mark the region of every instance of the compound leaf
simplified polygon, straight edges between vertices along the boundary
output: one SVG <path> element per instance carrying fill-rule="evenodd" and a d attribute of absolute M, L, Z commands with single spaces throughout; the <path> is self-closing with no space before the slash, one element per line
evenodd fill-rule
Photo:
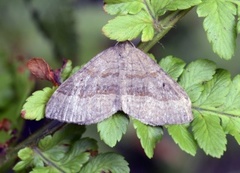
<path fill-rule="evenodd" d="M 216 53 L 222 58 L 226 59 L 230 59 L 233 56 L 235 48 L 236 36 L 236 23 L 235 18 L 236 12 L 237 10 L 236 5 L 229 1 L 223 0 L 203 0 L 203 2 L 198 6 L 197 11 L 199 17 L 205 17 L 203 24 L 205 31 L 206 31 L 209 42 L 212 44 L 213 50 Z"/>

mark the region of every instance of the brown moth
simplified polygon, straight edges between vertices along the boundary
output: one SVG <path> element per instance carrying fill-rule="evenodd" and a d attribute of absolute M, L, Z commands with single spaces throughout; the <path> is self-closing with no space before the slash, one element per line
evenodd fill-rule
<path fill-rule="evenodd" d="M 81 124 L 92 124 L 100 122 L 111 116 L 118 111 L 122 111 L 132 117 L 146 124 L 156 126 L 170 124 L 180 124 L 190 122 L 193 118 L 191 108 L 191 102 L 188 96 L 182 88 L 161 69 L 157 63 L 140 50 L 136 48 L 129 42 L 124 42 L 116 45 L 105 50 L 96 56 L 81 69 L 61 84 L 51 97 L 46 106 L 46 117 L 65 122 Z"/>

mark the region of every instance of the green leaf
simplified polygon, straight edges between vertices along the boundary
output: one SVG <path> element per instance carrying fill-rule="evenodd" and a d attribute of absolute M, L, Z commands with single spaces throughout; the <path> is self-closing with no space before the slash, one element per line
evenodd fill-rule
<path fill-rule="evenodd" d="M 50 172 L 49 168 L 43 167 L 37 167 L 33 169 L 30 173 L 50 173 Z"/>
<path fill-rule="evenodd" d="M 155 16 L 159 16 L 163 15 L 166 11 L 165 7 L 169 2 L 171 0 L 160 0 L 162 1 L 156 0 L 151 0 L 150 3 L 155 15 Z"/>
<path fill-rule="evenodd" d="M 218 69 L 213 77 L 214 78 L 204 84 L 204 89 L 201 95 L 197 101 L 194 104 L 195 107 L 199 107 L 202 109 L 209 109 L 214 110 L 219 109 L 217 108 L 223 104 L 224 104 L 226 96 L 229 92 L 229 86 L 231 82 L 230 75 L 230 73 L 225 70 Z"/>
<path fill-rule="evenodd" d="M 36 167 L 29 173 L 59 173 L 61 171 L 63 170 L 59 170 L 53 167 Z"/>
<path fill-rule="evenodd" d="M 13 168 L 14 171 L 18 171 L 23 170 L 29 165 L 31 161 L 29 160 L 27 161 L 21 161 L 16 164 Z"/>
<path fill-rule="evenodd" d="M 124 159 L 123 157 L 117 154 L 113 153 L 103 153 L 105 154 L 100 154 L 98 155 L 87 163 L 81 170 L 80 173 L 97 173 L 103 172 L 120 173 L 126 173 L 130 172 L 128 165 L 128 164 Z"/>
<path fill-rule="evenodd" d="M 47 87 L 42 90 L 38 91 L 36 91 L 31 95 L 33 96 L 28 97 L 25 104 L 23 106 L 22 110 L 22 114 L 23 118 L 33 120 L 37 120 L 37 121 L 42 119 L 43 117 L 44 119 L 45 111 L 45 106 L 47 103 L 49 99 L 55 90 L 56 89 L 52 88 L 54 89 Z"/>
<path fill-rule="evenodd" d="M 68 172 L 79 172 L 83 165 L 85 163 L 89 160 L 91 152 L 96 152 L 98 147 L 97 145 L 97 141 L 89 138 L 84 138 L 75 142 L 71 147 L 68 153 L 67 152 L 63 159 L 61 159 L 61 164 L 60 166 Z"/>
<path fill-rule="evenodd" d="M 240 75 L 237 75 L 233 80 L 229 88 L 230 88 L 224 104 L 220 109 L 226 113 L 231 114 L 233 115 L 231 116 L 239 116 L 240 118 Z"/>
<path fill-rule="evenodd" d="M 147 53 L 148 56 L 157 63 L 157 61 L 154 55 L 150 53 Z"/>
<path fill-rule="evenodd" d="M 153 28 L 153 21 L 151 17 L 147 12 L 143 11 L 140 12 L 134 15 L 117 16 L 117 17 L 111 20 L 103 27 L 103 31 L 105 35 L 111 39 L 119 41 L 123 41 L 135 39 L 142 31 L 144 33 L 141 38 L 142 41 L 148 41 L 152 39 L 153 37 L 153 29 L 151 29 L 151 27 Z"/>
<path fill-rule="evenodd" d="M 179 1 L 173 0 L 167 0 L 170 2 L 165 6 L 166 10 L 173 11 L 180 10 L 189 9 L 189 8 L 197 5 L 201 3 L 203 1 L 199 0 L 183 0 Z"/>
<path fill-rule="evenodd" d="M 203 0 L 203 2 L 198 6 L 197 11 L 199 17 L 205 17 L 203 24 L 204 28 L 207 33 L 207 36 L 209 41 L 212 45 L 213 47 L 213 51 L 218 54 L 221 58 L 228 59 L 229 59 L 233 56 L 235 48 L 236 36 L 236 23 L 235 19 L 236 11 L 237 10 L 235 5 L 231 2 L 224 0 Z"/>
<path fill-rule="evenodd" d="M 22 149 L 18 152 L 18 157 L 23 161 L 18 162 L 13 168 L 13 170 L 18 171 L 23 169 L 28 166 L 32 163 L 34 153 L 32 149 L 28 147 L 26 147 Z"/>
<path fill-rule="evenodd" d="M 28 147 L 21 149 L 18 153 L 18 157 L 22 160 L 26 160 L 32 158 L 32 157 L 34 153 L 32 149 Z"/>
<path fill-rule="evenodd" d="M 71 73 L 72 69 L 72 61 L 71 60 L 67 60 L 67 62 L 65 63 L 63 68 L 61 72 L 61 80 L 64 81 L 68 78 Z"/>
<path fill-rule="evenodd" d="M 42 158 L 40 157 L 42 156 L 37 155 L 38 153 L 37 154 L 35 150 L 35 153 L 32 159 L 31 165 L 34 165 L 36 167 L 43 167 L 44 166 L 44 162 Z"/>
<path fill-rule="evenodd" d="M 201 115 L 198 111 L 194 111 L 194 113 L 195 117 L 192 123 L 192 128 L 194 136 L 194 137 L 197 141 L 199 146 L 203 149 L 205 153 L 210 155 L 213 157 L 220 158 L 223 154 L 224 151 L 226 151 L 226 145 L 227 141 L 226 140 L 226 136 L 222 127 L 220 124 L 220 118 L 216 116 L 211 114 L 205 115 Z"/>
<path fill-rule="evenodd" d="M 80 138 L 85 131 L 85 126 L 80 126 L 76 124 L 69 124 L 67 125 L 66 125 L 62 128 L 56 132 L 52 135 L 49 135 L 40 140 L 38 147 L 43 151 L 45 151 L 55 146 L 61 142 L 61 141 L 66 140 L 72 140 L 72 138 Z"/>
<path fill-rule="evenodd" d="M 72 157 L 75 157 L 77 155 L 82 154 L 82 153 L 87 151 L 88 153 L 97 151 L 98 149 L 97 141 L 93 139 L 85 137 L 85 138 L 80 139 L 78 140 L 72 145 L 68 154 L 69 155 Z"/>
<path fill-rule="evenodd" d="M 48 164 L 51 168 L 53 164 L 54 165 L 58 168 L 65 171 L 66 172 L 77 172 L 80 170 L 84 163 L 86 163 L 89 159 L 91 152 L 96 152 L 97 148 L 97 143 L 94 139 L 86 138 L 80 139 L 76 141 L 74 140 L 80 137 L 74 134 L 76 134 L 72 127 L 72 132 L 74 132 L 74 133 L 68 135 L 67 138 L 63 139 L 59 143 L 48 150 L 42 150 L 42 156 L 43 154 L 45 158 L 48 158 L 48 162 L 52 164 Z M 63 131 L 63 134 L 67 135 L 66 131 L 65 134 Z M 66 130 L 65 131 L 71 130 L 70 129 L 70 128 Z M 56 138 L 53 135 L 53 139 Z M 77 130 L 76 128 L 75 131 Z"/>
<path fill-rule="evenodd" d="M 66 173 L 70 170 L 80 170 L 82 162 L 86 162 L 89 158 L 90 152 L 92 150 L 96 151 L 96 143 L 94 139 L 94 143 L 91 139 L 81 139 L 76 142 L 76 139 L 80 138 L 86 127 L 72 124 L 70 124 L 63 127 L 51 136 L 51 135 L 46 136 L 42 139 L 40 141 L 37 146 L 31 146 L 35 149 L 25 148 L 19 151 L 18 155 L 21 161 L 15 166 L 17 170 L 24 169 L 30 166 L 41 167 L 48 164 L 50 168 L 54 165 L 58 167 L 59 169 L 64 170 L 64 165 L 69 165 L 65 167 L 67 168 Z M 74 171 L 72 172 L 78 172 Z"/>
<path fill-rule="evenodd" d="M 183 0 L 179 1 L 173 0 L 160 0 L 162 1 L 156 0 L 151 0 L 151 5 L 153 8 L 156 15 L 160 16 L 164 14 L 168 11 L 171 11 L 182 10 L 190 8 L 190 7 L 198 5 L 200 2 L 201 4 L 201 0 Z"/>
<path fill-rule="evenodd" d="M 47 136 L 46 136 L 42 139 L 39 141 L 39 148 L 44 149 L 42 150 L 47 150 L 52 147 L 53 143 L 52 142 L 52 137 L 53 136 L 49 135 Z"/>
<path fill-rule="evenodd" d="M 162 127 L 151 126 L 144 124 L 139 121 L 134 119 L 133 121 L 133 125 L 136 130 L 137 135 L 140 140 L 142 146 L 146 154 L 149 158 L 152 158 L 153 156 L 153 151 L 157 143 L 161 140 L 163 135 L 163 131 Z"/>
<path fill-rule="evenodd" d="M 237 75 L 233 80 L 230 86 L 230 89 L 225 101 L 224 105 L 221 107 L 220 108 L 222 111 L 223 112 L 221 117 L 222 121 L 222 126 L 226 133 L 232 135 L 240 145 L 240 75 Z"/>
<path fill-rule="evenodd" d="M 121 113 L 116 113 L 116 114 L 101 122 L 97 124 L 98 131 L 100 134 L 101 139 L 108 145 L 111 147 L 115 146 L 118 141 L 122 138 L 122 135 L 126 133 L 129 121 L 125 114 Z"/>
<path fill-rule="evenodd" d="M 187 129 L 184 125 L 171 125 L 167 126 L 168 133 L 171 135 L 176 144 L 178 144 L 181 149 L 190 154 L 194 156 L 196 155 L 197 147 L 196 141 L 195 141 L 193 136 Z"/>
<path fill-rule="evenodd" d="M 0 79 L 1 83 L 0 84 L 0 108 L 3 108 L 8 105 L 11 100 L 12 100 L 14 96 L 14 91 L 13 93 L 11 86 L 12 88 L 13 79 L 9 72 L 7 71 L 6 67 L 3 66 L 6 64 L 2 64 L 0 63 L 1 72 Z"/>
<path fill-rule="evenodd" d="M 104 6 L 104 10 L 111 15 L 122 14 L 120 15 L 129 14 L 136 14 L 141 11 L 142 8 L 144 8 L 144 5 L 141 0 L 133 0 L 135 1 L 129 0 L 104 0 L 105 4 Z"/>
<path fill-rule="evenodd" d="M 184 70 L 184 68 L 186 64 L 185 62 L 178 58 L 176 58 L 172 56 L 168 56 L 164 58 L 159 62 L 159 64 L 168 75 L 170 75 L 176 82 L 178 78 L 181 75 Z"/>
<path fill-rule="evenodd" d="M 11 139 L 12 137 L 12 135 L 8 132 L 0 130 L 0 136 L 1 136 L 0 140 L 0 144 L 2 144 Z"/>
<path fill-rule="evenodd" d="M 222 120 L 222 128 L 224 129 L 225 133 L 234 136 L 237 141 L 240 142 L 240 123 L 239 125 L 240 119 L 240 77 L 239 75 L 234 78 L 232 82 L 231 81 L 229 72 L 222 70 L 217 70 L 215 74 L 212 79 L 204 84 L 204 90 L 197 101 L 193 105 L 193 109 L 200 113 L 204 116 L 209 116 L 209 114 L 212 116 L 219 116 Z"/>
<path fill-rule="evenodd" d="M 204 89 L 202 83 L 211 79 L 212 79 L 213 76 L 215 72 L 216 66 L 214 63 L 208 60 L 199 59 L 189 64 L 181 75 L 179 84 L 184 88 L 190 98 L 192 102 L 195 102 L 199 97 Z"/>
<path fill-rule="evenodd" d="M 16 164 L 15 169 L 18 170 L 25 170 L 29 167 L 45 167 L 40 170 L 45 170 L 51 172 L 79 172 L 82 166 L 90 159 L 91 153 L 96 153 L 98 147 L 96 140 L 88 138 L 80 138 L 82 134 L 85 129 L 84 126 L 74 125 L 70 124 L 65 126 L 54 134 L 53 136 L 49 135 L 42 139 L 37 146 L 32 146 L 34 149 L 28 148 L 21 149 L 18 154 L 21 160 L 21 161 Z M 38 171 L 38 168 L 33 170 Z"/>
<path fill-rule="evenodd" d="M 146 42 L 150 40 L 152 40 L 152 39 L 154 35 L 154 29 L 152 25 L 145 25 L 147 26 L 143 29 L 142 34 L 141 40 L 144 42 Z"/>
<path fill-rule="evenodd" d="M 40 140 L 40 141 L 38 144 L 39 150 L 44 153 L 45 157 L 46 157 L 53 161 L 58 161 L 59 163 L 62 158 L 64 160 L 65 155 L 66 156 L 69 149 L 69 145 L 73 143 L 74 143 L 74 138 L 80 138 L 84 131 L 85 131 L 85 128 L 86 127 L 73 124 L 68 124 L 61 129 L 54 133 L 54 135 L 49 135 Z"/>
<path fill-rule="evenodd" d="M 83 67 L 83 65 L 81 66 L 76 66 L 74 67 L 69 75 L 69 77 L 74 74 L 78 71 Z"/>
<path fill-rule="evenodd" d="M 237 32 L 239 35 L 240 31 L 240 5 L 239 1 L 235 1 L 235 4 L 236 2 L 238 6 L 237 7 L 237 17 L 238 15 L 237 22 Z"/>
<path fill-rule="evenodd" d="M 69 141 L 63 142 L 45 151 L 43 150 L 38 149 L 38 153 L 40 157 L 44 160 L 44 158 L 48 158 L 48 161 L 46 162 L 50 162 L 46 164 L 49 164 L 54 163 L 54 165 L 56 161 L 57 162 L 59 163 L 55 165 L 58 165 L 59 164 L 61 159 L 63 159 L 67 152 L 69 148 L 70 142 Z M 44 156 L 44 157 L 43 159 L 42 156 Z"/>
<path fill-rule="evenodd" d="M 240 143 L 240 118 L 234 117 L 229 117 L 223 116 L 222 118 L 221 116 L 222 122 L 222 126 L 225 132 L 226 133 L 231 135 L 235 138 L 239 145 Z"/>

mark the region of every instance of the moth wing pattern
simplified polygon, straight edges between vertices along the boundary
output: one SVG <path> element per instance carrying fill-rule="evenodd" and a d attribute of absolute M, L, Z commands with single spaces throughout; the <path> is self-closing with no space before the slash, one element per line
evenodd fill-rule
<path fill-rule="evenodd" d="M 46 109 L 46 117 L 65 122 L 71 122 L 81 124 L 92 124 L 97 123 L 109 117 L 118 111 L 122 111 L 136 119 L 146 124 L 156 126 L 168 124 L 180 124 L 190 122 L 193 118 L 191 108 L 191 101 L 183 89 L 169 76 L 161 69 L 159 65 L 146 54 L 128 42 L 125 42 L 109 48 L 97 55 L 82 68 L 63 83 L 59 87 L 54 93 L 47 104 Z"/>
<path fill-rule="evenodd" d="M 116 56 L 109 56 L 112 54 L 116 54 L 115 49 L 110 48 L 96 56 L 78 71 L 61 84 L 57 90 L 54 93 L 48 102 L 46 108 L 46 117 L 48 118 L 55 119 L 60 121 L 81 124 L 92 124 L 97 123 L 109 117 L 120 109 L 119 90 L 118 80 L 119 70 Z"/>
<path fill-rule="evenodd" d="M 125 113 L 142 122 L 151 125 L 156 126 L 168 124 L 180 124 L 184 123 L 189 122 L 193 119 L 191 108 L 191 102 L 189 98 L 183 89 L 167 74 L 163 70 L 158 64 L 147 55 L 143 52 L 129 44 L 126 47 L 128 54 L 126 59 L 124 72 L 123 77 L 124 82 L 122 85 L 123 90 L 121 96 L 122 104 L 122 108 Z"/>

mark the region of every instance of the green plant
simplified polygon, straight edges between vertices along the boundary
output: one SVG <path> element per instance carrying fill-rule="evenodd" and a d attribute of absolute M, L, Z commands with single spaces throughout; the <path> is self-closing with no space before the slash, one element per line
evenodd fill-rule
<path fill-rule="evenodd" d="M 227 140 L 226 135 L 232 135 L 240 144 L 240 76 L 238 75 L 231 79 L 230 73 L 225 70 L 217 68 L 215 62 L 200 59 L 187 64 L 179 58 L 168 56 L 160 60 L 159 64 L 169 75 L 181 85 L 188 94 L 192 102 L 192 110 L 194 115 L 194 119 L 190 124 L 180 125 L 169 125 L 164 127 L 183 151 L 184 151 L 195 157 L 198 146 L 208 155 L 213 157 L 220 158 L 226 149 Z M 235 48 L 236 36 L 240 31 L 239 16 L 240 2 L 236 0 L 229 1 L 225 0 L 186 0 L 180 1 L 166 0 L 162 1 L 156 0 L 105 0 L 104 8 L 107 13 L 116 17 L 108 22 L 103 28 L 104 34 L 111 39 L 118 41 L 132 40 L 141 36 L 141 41 L 137 47 L 146 52 L 154 45 L 187 13 L 195 7 L 199 17 L 204 17 L 203 26 L 209 41 L 211 43 L 213 51 L 222 58 L 228 60 L 233 56 Z M 130 172 L 125 160 L 120 156 L 112 153 L 96 154 L 97 148 L 96 140 L 81 137 L 85 127 L 72 125 L 65 125 L 66 127 L 52 135 L 48 135 L 33 145 L 29 146 L 27 145 L 17 153 L 21 161 L 13 168 L 16 170 L 26 169 L 32 166 L 32 172 L 41 172 L 45 171 L 52 172 L 99 172 L 103 171 L 120 172 Z M 97 127 L 101 138 L 107 145 L 114 147 L 126 132 L 129 121 L 126 117 L 120 114 L 116 114 L 105 121 L 98 123 Z M 56 88 L 45 88 L 32 94 L 27 100 L 23 108 L 25 118 L 37 120 L 44 118 L 44 109 L 47 102 Z M 149 158 L 153 157 L 155 145 L 161 140 L 163 133 L 162 127 L 154 127 L 145 125 L 138 121 L 134 120 L 132 122 L 142 146 L 146 154 Z M 72 72 L 71 62 L 68 60 L 67 65 L 63 66 L 62 71 L 65 80 Z M 72 135 L 73 131 L 79 132 Z"/>

